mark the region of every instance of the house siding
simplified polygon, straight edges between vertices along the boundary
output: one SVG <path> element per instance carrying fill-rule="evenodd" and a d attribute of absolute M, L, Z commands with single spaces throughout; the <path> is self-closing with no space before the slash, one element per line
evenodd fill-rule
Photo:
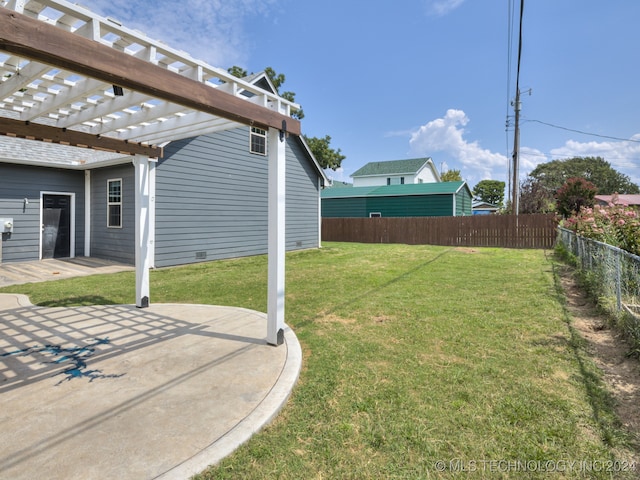
<path fill-rule="evenodd" d="M 367 207 L 370 212 L 380 212 L 383 217 L 405 217 L 428 216 L 451 216 L 452 212 L 451 195 L 433 195 L 423 196 L 416 195 L 412 196 L 384 197 L 374 197 L 368 198 Z"/>
<path fill-rule="evenodd" d="M 438 182 L 438 180 L 434 174 L 431 168 L 427 167 L 425 167 L 425 168 L 421 170 L 415 178 L 414 184 L 415 183 L 420 183 L 420 180 L 425 183 L 433 183 Z"/>
<path fill-rule="evenodd" d="M 96 169 L 91 171 L 91 240 L 90 244 L 91 256 L 108 259 L 129 264 L 135 264 L 135 171 L 131 162 L 120 166 Z M 107 181 L 111 179 L 122 179 L 122 228 L 107 228 Z"/>
<path fill-rule="evenodd" d="M 289 138 L 287 142 L 286 155 L 287 160 L 286 167 L 286 208 L 285 212 L 286 230 L 286 249 L 291 250 L 315 248 L 319 247 L 320 228 L 319 223 L 319 177 L 314 165 L 310 161 L 306 161 L 307 154 L 298 140 Z"/>
<path fill-rule="evenodd" d="M 40 259 L 41 211 L 40 192 L 75 193 L 75 255 L 83 255 L 84 219 L 84 172 L 53 168 L 28 166 L 8 164 L 0 164 L 0 177 L 3 181 L 0 185 L 0 218 L 13 218 L 14 222 L 13 234 L 2 234 L 2 262 L 30 261 Z M 28 206 L 24 202 L 24 198 L 28 199 Z"/>
<path fill-rule="evenodd" d="M 165 148 L 166 155 L 155 167 L 156 175 L 154 265 L 159 267 L 267 253 L 268 241 L 268 157 L 249 153 L 249 127 L 173 142 Z M 14 219 L 14 234 L 3 234 L 1 261 L 17 261 L 36 260 L 40 258 L 40 191 L 75 193 L 75 255 L 84 255 L 85 219 L 85 171 L 7 164 L 0 163 L 0 218 L 9 217 Z M 135 170 L 131 161 L 118 165 L 90 170 L 91 221 L 90 256 L 135 264 Z M 319 180 L 321 175 L 298 137 L 292 136 L 286 139 L 286 250 L 317 248 L 320 242 L 319 201 Z M 122 179 L 122 228 L 107 228 L 107 183 L 108 179 Z M 29 199 L 28 205 L 24 206 L 24 197 Z"/>
<path fill-rule="evenodd" d="M 468 192 L 465 188 L 461 188 L 456 194 L 456 216 L 467 216 L 472 215 L 472 199 Z"/>
<path fill-rule="evenodd" d="M 321 216 L 324 218 L 355 218 L 368 217 L 367 208 L 367 201 L 365 197 L 350 197 L 345 198 L 323 198 L 321 204 Z"/>
<path fill-rule="evenodd" d="M 370 217 L 370 213 L 380 213 L 382 217 L 411 217 L 434 216 L 451 216 L 453 209 L 451 194 L 436 195 L 392 196 L 328 198 L 322 199 L 322 218 Z"/>
<path fill-rule="evenodd" d="M 165 156 L 156 167 L 156 216 L 155 265 L 159 267 L 211 260 L 267 253 L 268 218 L 267 201 L 268 187 L 267 178 L 268 172 L 267 157 L 249 153 L 249 128 L 243 127 L 237 129 L 174 142 L 165 147 Z M 288 249 L 317 247 L 319 242 L 318 209 L 318 176 L 295 138 L 288 138 L 286 150 L 286 245 Z"/>

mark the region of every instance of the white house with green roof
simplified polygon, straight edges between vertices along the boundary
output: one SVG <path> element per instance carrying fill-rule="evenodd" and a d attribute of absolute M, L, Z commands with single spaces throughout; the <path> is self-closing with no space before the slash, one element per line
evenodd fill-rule
<path fill-rule="evenodd" d="M 392 185 L 434 183 L 441 181 L 440 177 L 431 158 L 418 158 L 412 159 L 374 162 L 370 162 L 352 174 L 353 182 L 353 187 L 363 187 Z"/>

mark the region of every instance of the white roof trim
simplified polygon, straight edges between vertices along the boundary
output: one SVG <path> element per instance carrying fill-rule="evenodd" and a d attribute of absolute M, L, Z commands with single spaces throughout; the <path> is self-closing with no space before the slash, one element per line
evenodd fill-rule
<path fill-rule="evenodd" d="M 323 185 L 326 186 L 330 185 L 332 182 L 326 175 L 326 174 L 315 157 L 305 139 L 302 135 L 299 138 L 302 145 L 305 150 L 311 159 L 318 172 L 321 176 L 323 180 Z"/>

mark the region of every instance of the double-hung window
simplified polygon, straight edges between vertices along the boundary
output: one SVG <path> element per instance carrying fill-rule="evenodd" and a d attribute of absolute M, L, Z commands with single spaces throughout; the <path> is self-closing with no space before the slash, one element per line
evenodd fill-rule
<path fill-rule="evenodd" d="M 262 129 L 254 127 L 250 127 L 250 152 L 255 154 L 266 155 L 267 153 L 267 132 Z"/>
<path fill-rule="evenodd" d="M 107 181 L 107 227 L 114 228 L 122 228 L 122 179 L 111 179 Z"/>

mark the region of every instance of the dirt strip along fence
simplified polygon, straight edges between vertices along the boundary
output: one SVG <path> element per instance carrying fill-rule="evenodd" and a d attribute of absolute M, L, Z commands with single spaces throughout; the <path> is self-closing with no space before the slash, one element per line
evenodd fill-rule
<path fill-rule="evenodd" d="M 322 241 L 329 241 L 368 243 L 397 243 L 418 245 L 423 244 L 450 246 L 523 248 L 539 248 L 548 249 L 553 248 L 557 235 L 557 220 L 554 214 L 529 214 L 516 216 L 510 215 L 487 215 L 456 217 L 337 218 L 322 218 Z"/>

